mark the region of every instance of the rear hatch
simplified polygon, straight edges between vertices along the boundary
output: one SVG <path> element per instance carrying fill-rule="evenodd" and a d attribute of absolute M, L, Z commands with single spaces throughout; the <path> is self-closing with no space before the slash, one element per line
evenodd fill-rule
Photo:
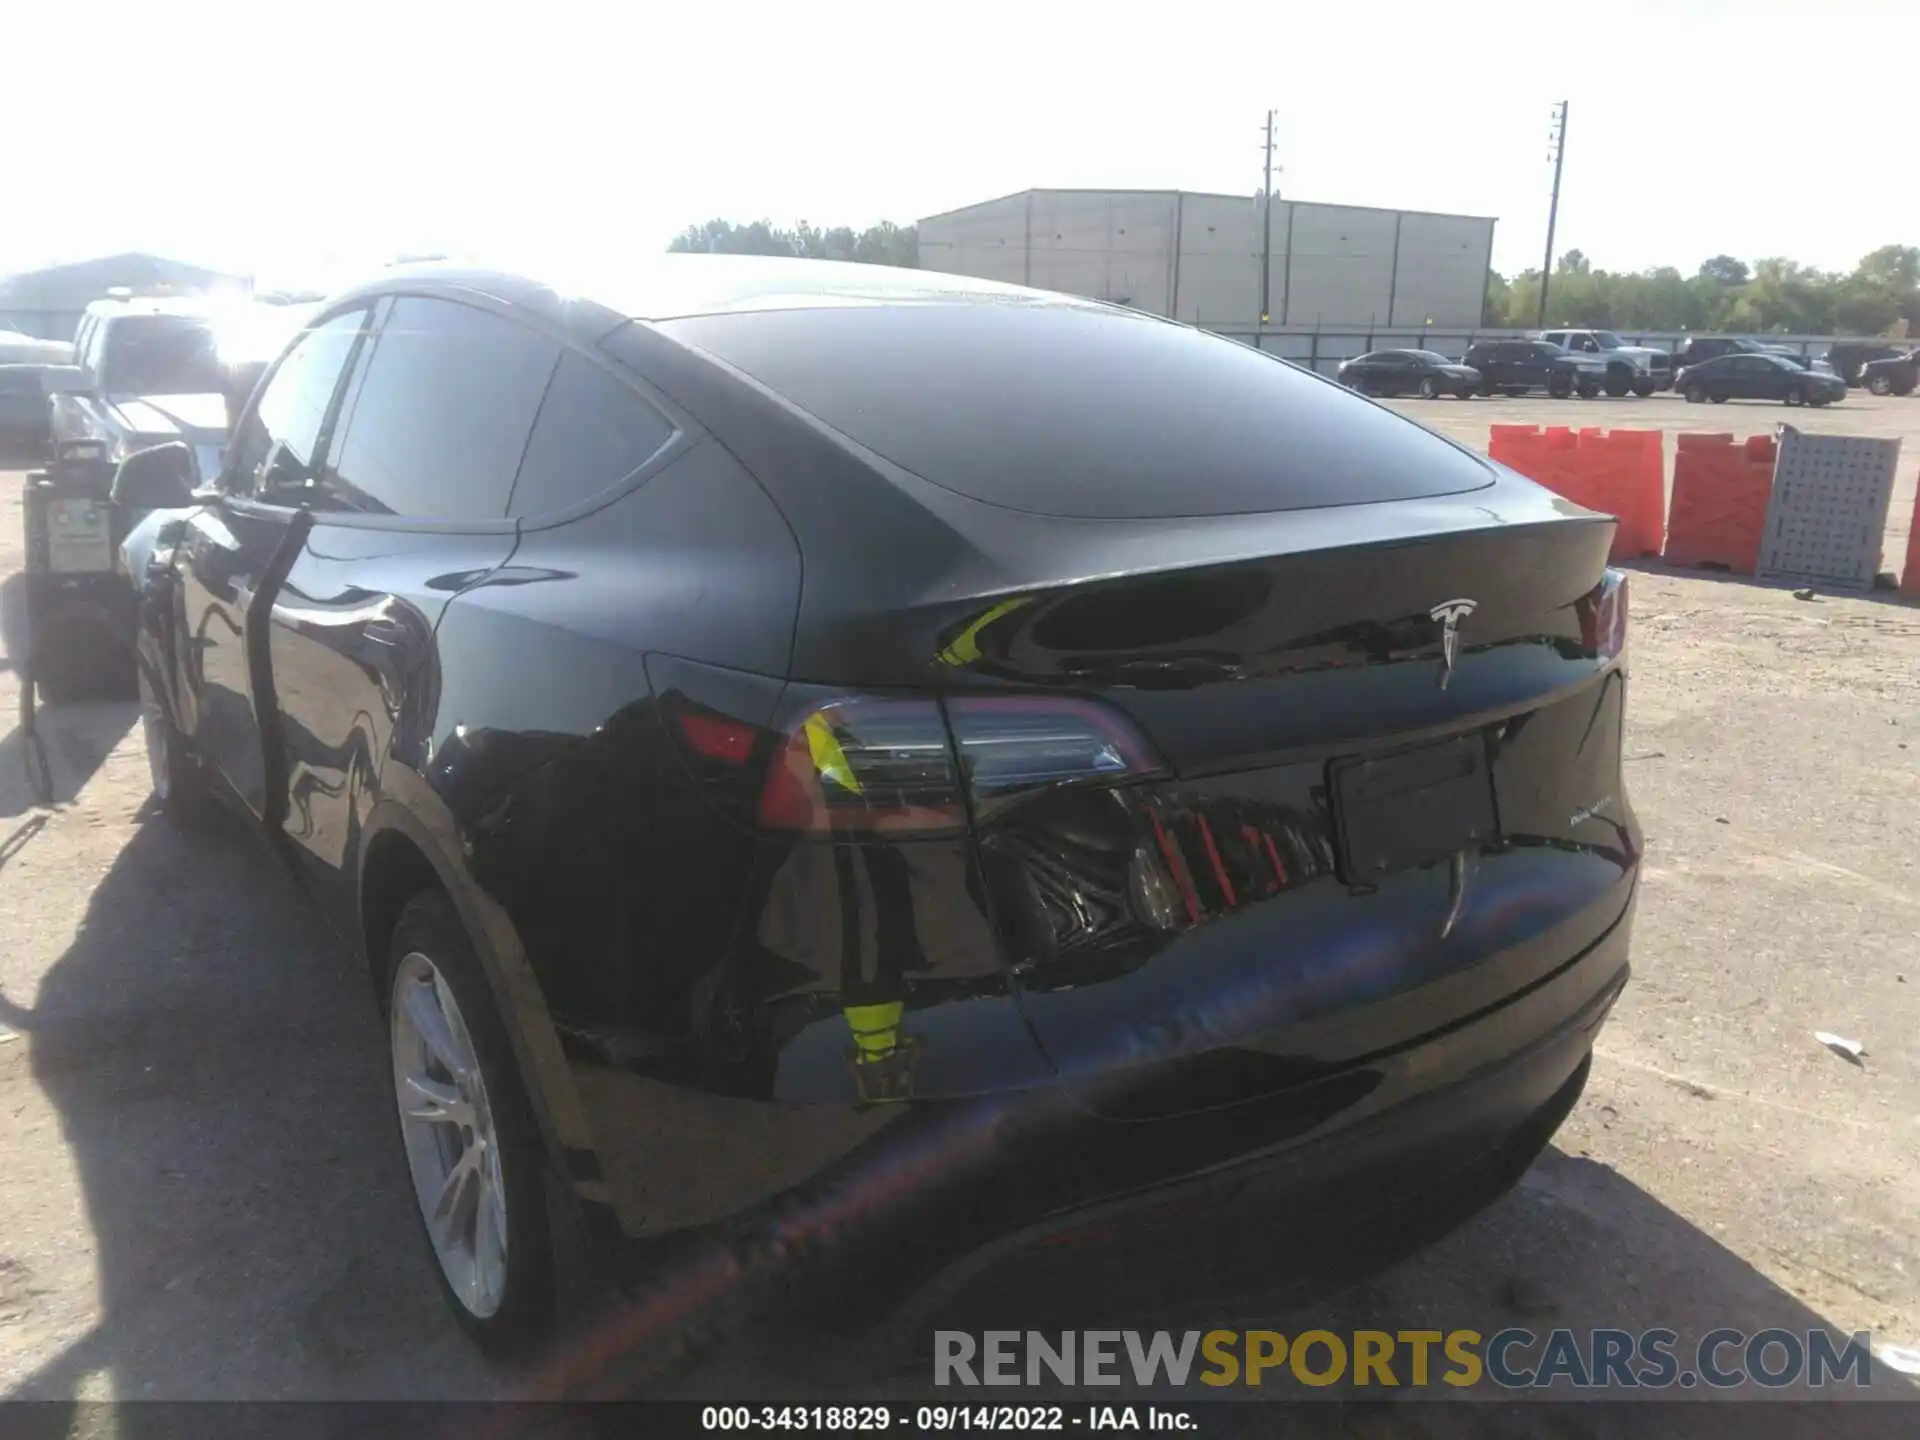
<path fill-rule="evenodd" d="M 1101 1107 L 1165 1113 L 1234 1102 L 1394 1049 L 1499 1004 L 1569 961 L 1625 911 L 1637 841 L 1618 775 L 1623 678 L 1602 584 L 1614 526 L 1392 413 L 1269 356 L 1177 325 L 1063 299 L 1014 297 L 987 304 L 802 308 L 665 321 L 658 330 L 767 387 L 751 396 L 634 327 L 605 342 L 723 436 L 788 517 L 807 560 L 790 666 L 793 679 L 858 693 L 940 692 L 980 864 L 980 891 L 1029 1023 L 1053 1066 Z"/>
<path fill-rule="evenodd" d="M 1132 1118 L 1228 1104 L 1323 1076 L 1466 1020 L 1544 980 L 1603 936 L 1627 907 L 1638 835 L 1619 780 L 1624 676 L 1617 659 L 1619 589 L 1602 587 L 1610 526 L 1568 519 L 1521 529 L 1484 529 L 1096 584 L 1023 607 L 974 637 L 983 669 L 1097 697 L 1137 728 L 1158 771 L 1112 789 L 1060 788 L 981 819 L 978 837 L 995 910 L 1031 1024 L 1051 1062 L 1099 1108 Z"/>

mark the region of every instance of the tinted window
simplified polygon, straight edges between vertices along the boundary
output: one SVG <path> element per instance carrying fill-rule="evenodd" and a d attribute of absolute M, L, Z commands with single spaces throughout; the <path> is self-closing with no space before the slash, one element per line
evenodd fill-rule
<path fill-rule="evenodd" d="M 541 407 L 511 499 L 509 513 L 515 516 L 550 514 L 565 510 L 606 491 L 639 468 L 664 445 L 674 432 L 670 421 L 615 375 L 570 351 L 562 357 Z"/>
<path fill-rule="evenodd" d="M 1540 342 L 1530 347 L 1526 346 L 1517 346 L 1515 358 L 1529 358 L 1554 359 L 1563 353 L 1562 348 L 1547 342 Z"/>
<path fill-rule="evenodd" d="M 138 315 L 118 317 L 106 330 L 107 340 L 99 374 L 102 391 L 127 395 L 196 394 L 219 393 L 223 380 L 212 326 L 200 318 L 176 315 Z"/>
<path fill-rule="evenodd" d="M 1015 510 L 1065 516 L 1142 518 L 1287 510 L 1461 492 L 1493 483 L 1486 464 L 1413 423 L 1250 347 L 1148 317 L 1061 304 L 976 303 L 875 305 L 706 316 L 661 322 L 667 335 L 717 355 L 888 460 L 955 493 Z M 605 342 L 619 354 L 619 334 Z"/>
<path fill-rule="evenodd" d="M 337 384 L 368 313 L 358 309 L 343 313 L 299 337 L 276 368 L 234 437 L 228 469 L 229 487 L 237 494 L 255 494 L 289 503 L 308 497 L 292 493 L 314 485 L 317 442 Z"/>
<path fill-rule="evenodd" d="M 370 513 L 457 520 L 501 518 L 560 348 L 557 343 L 502 317 L 455 302 L 403 296 L 396 301 L 357 364 L 342 411 L 339 439 L 329 447 L 325 500 L 333 507 Z"/>
<path fill-rule="evenodd" d="M 80 363 L 84 365 L 97 382 L 99 378 L 105 337 L 109 327 L 105 320 L 96 317 L 90 320 L 84 344 L 85 348 Z"/>

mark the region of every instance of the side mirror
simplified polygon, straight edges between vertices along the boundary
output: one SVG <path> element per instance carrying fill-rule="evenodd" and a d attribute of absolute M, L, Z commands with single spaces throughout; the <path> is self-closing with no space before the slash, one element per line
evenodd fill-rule
<path fill-rule="evenodd" d="M 114 506 L 127 513 L 187 507 L 192 504 L 191 495 L 196 471 L 192 450 L 182 442 L 170 442 L 136 452 L 125 459 L 115 473 L 110 494 Z"/>
<path fill-rule="evenodd" d="M 82 367 L 73 365 L 48 365 L 43 368 L 41 374 L 42 390 L 49 396 L 57 394 L 86 394 L 91 392 L 92 386 L 86 371 Z"/>

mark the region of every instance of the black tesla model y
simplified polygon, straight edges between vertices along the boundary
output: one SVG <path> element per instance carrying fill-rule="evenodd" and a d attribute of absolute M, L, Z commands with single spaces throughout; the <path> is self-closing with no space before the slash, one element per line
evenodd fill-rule
<path fill-rule="evenodd" d="M 746 1286 L 895 1305 L 1008 1248 L 1175 1205 L 1182 1236 L 1310 1231 L 1316 1217 L 1417 1215 L 1461 1177 L 1519 1174 L 1578 1098 L 1598 1028 L 1625 982 L 1641 835 L 1621 782 L 1626 584 L 1605 565 L 1614 526 L 1355 394 L 1243 345 L 1119 307 L 911 270 L 681 255 L 582 284 L 438 267 L 394 271 L 329 303 L 251 391 L 217 483 L 189 494 L 190 461 L 174 446 L 128 458 L 115 482 L 121 504 L 151 510 L 125 554 L 143 594 L 142 689 L 156 792 L 183 819 L 221 798 L 253 818 L 370 969 L 389 1035 L 398 1149 L 455 1312 L 484 1343 L 507 1347 L 548 1331 L 572 1256 L 623 1300 L 717 1255 L 675 1298 Z"/>

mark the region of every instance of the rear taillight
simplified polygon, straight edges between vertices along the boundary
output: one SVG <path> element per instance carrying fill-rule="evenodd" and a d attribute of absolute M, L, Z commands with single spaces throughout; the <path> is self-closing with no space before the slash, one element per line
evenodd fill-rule
<path fill-rule="evenodd" d="M 1059 697 L 1006 696 L 954 698 L 945 702 L 976 819 L 985 819 L 1032 791 L 1062 784 L 1109 783 L 1159 772 L 1162 764 L 1143 737 L 1120 716 L 1095 702 Z"/>
<path fill-rule="evenodd" d="M 842 698 L 816 706 L 788 727 L 762 787 L 758 821 L 768 829 L 814 833 L 939 834 L 963 830 L 970 806 L 975 819 L 987 819 L 1027 795 L 1065 784 L 1112 783 L 1157 773 L 1162 766 L 1149 745 L 1123 718 L 1092 702 L 1067 697 L 960 697 L 943 703 L 930 699 Z"/>
<path fill-rule="evenodd" d="M 760 824 L 771 829 L 808 832 L 935 833 L 963 829 L 965 817 L 945 726 L 937 701 L 856 698 L 837 700 L 812 709 L 790 728 L 763 785 L 759 809 Z"/>
<path fill-rule="evenodd" d="M 1628 578 L 1625 572 L 1611 568 L 1605 571 L 1601 582 L 1577 603 L 1583 646 L 1603 660 L 1613 660 L 1624 655 L 1627 636 L 1628 612 Z"/>

